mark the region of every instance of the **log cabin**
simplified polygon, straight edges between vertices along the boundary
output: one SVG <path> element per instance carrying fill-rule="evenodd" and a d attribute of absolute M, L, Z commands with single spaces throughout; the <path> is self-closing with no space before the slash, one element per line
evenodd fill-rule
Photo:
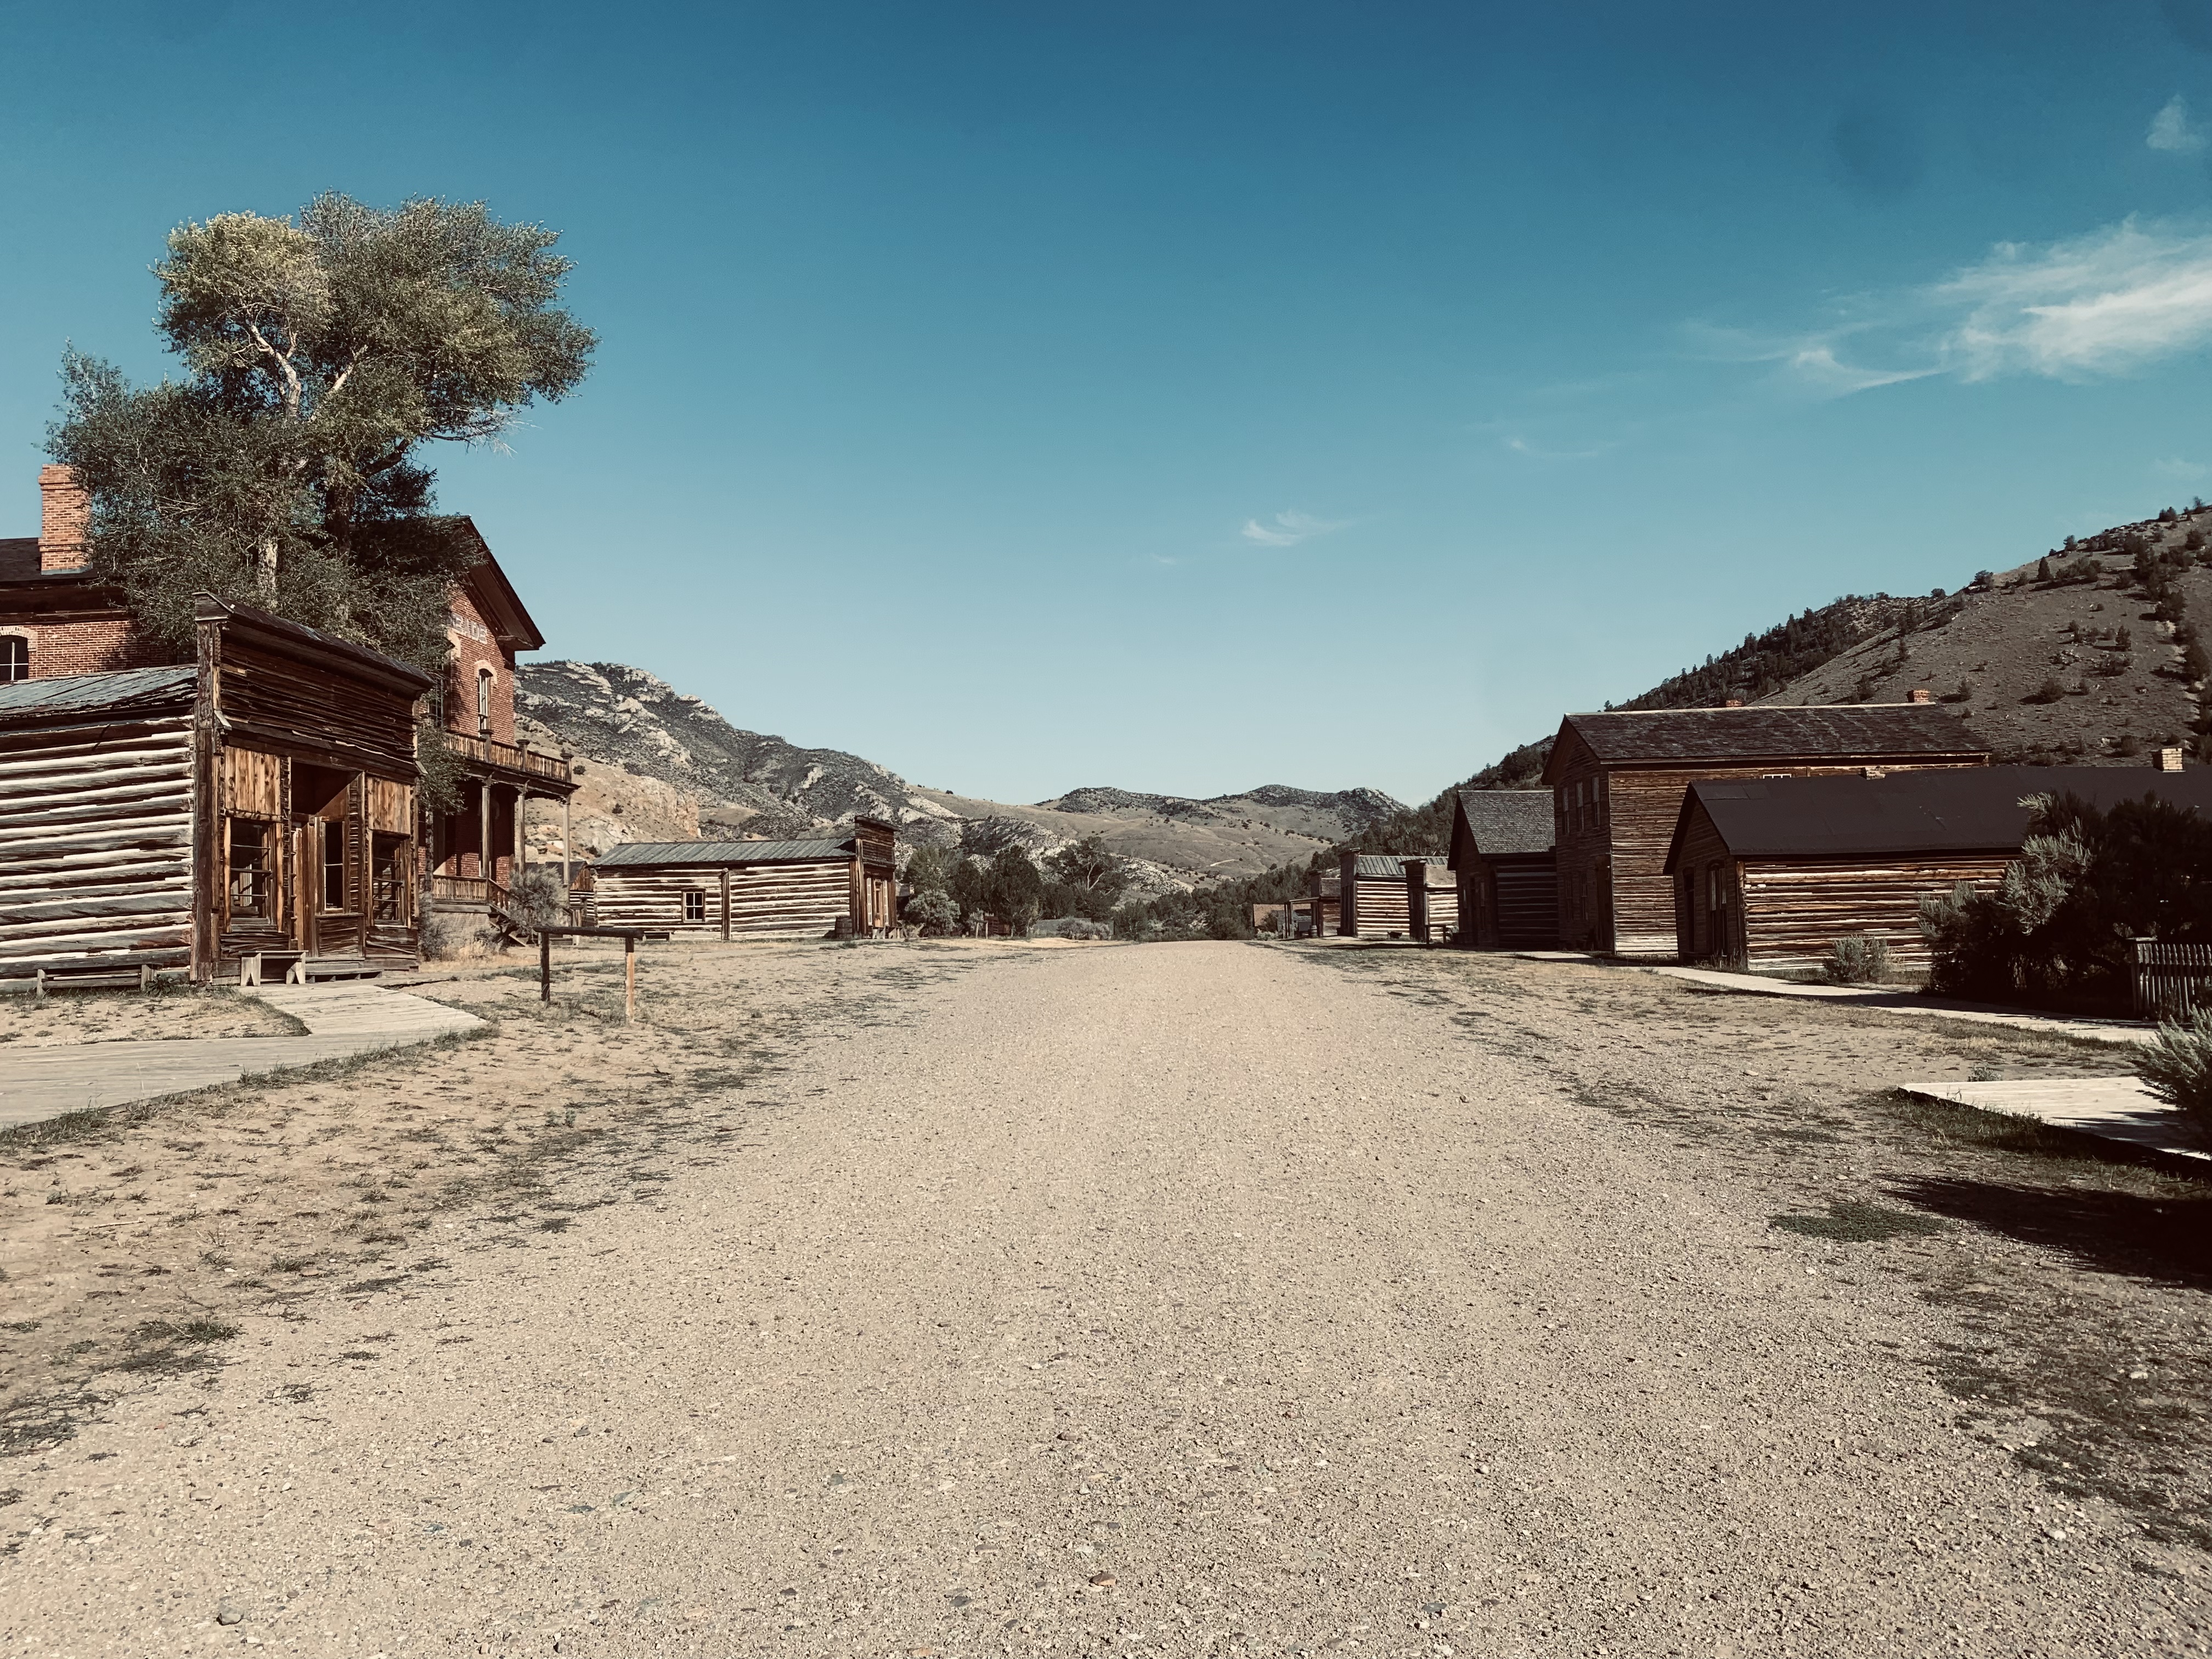
<path fill-rule="evenodd" d="M 1671 958 L 1676 952 L 1675 884 L 1664 867 L 1688 785 L 1699 779 L 1838 775 L 1863 770 L 1986 766 L 1988 749 L 1948 709 L 1918 700 L 1891 705 L 1782 706 L 1577 714 L 1564 718 L 1542 775 L 1553 799 L 1559 939 L 1567 946 L 1620 957 Z"/>
<path fill-rule="evenodd" d="M 2101 809 L 2148 795 L 2212 816 L 2212 773 L 2112 768 L 1997 766 L 1838 775 L 1696 781 L 1688 785 L 1665 867 L 1676 889 L 1678 952 L 1681 959 L 1758 972 L 1784 973 L 1817 968 L 1840 937 L 1869 936 L 1883 939 L 1899 967 L 1925 967 L 1929 953 L 1918 926 L 1919 901 L 1965 883 L 1987 887 L 2000 880 L 2028 832 L 2032 795 L 2071 793 Z"/>
<path fill-rule="evenodd" d="M 416 966 L 419 952 L 416 841 L 415 708 L 430 678 L 383 655 L 252 610 L 202 597 L 196 613 L 196 662 L 33 678 L 0 684 L 0 977 L 125 981 L 181 969 L 198 982 L 295 972 L 299 977 L 353 976 Z"/>
<path fill-rule="evenodd" d="M 1458 927 L 1458 891 L 1444 855 L 1368 854 L 1348 851 L 1340 854 L 1338 935 L 1342 937 L 1411 939 L 1425 941 L 1451 938 Z"/>
<path fill-rule="evenodd" d="M 1456 942 L 1473 949 L 1553 950 L 1559 943 L 1553 799 L 1551 792 L 1538 790 L 1469 790 L 1456 792 L 1449 866 L 1456 878 L 1461 930 Z"/>
<path fill-rule="evenodd" d="M 452 652 L 446 684 L 437 688 L 448 745 L 459 763 L 460 799 L 447 811 L 428 811 L 413 837 L 430 898 L 442 908 L 501 915 L 509 908 L 509 890 L 521 866 L 525 803 L 533 795 L 568 801 L 575 790 L 569 762 L 519 744 L 515 729 L 514 679 L 518 652 L 542 649 L 544 639 L 476 526 L 464 514 L 439 521 L 474 555 L 471 568 L 449 599 L 447 638 Z M 155 647 L 136 625 L 121 592 L 95 579 L 89 568 L 89 500 L 69 468 L 49 465 L 40 471 L 41 527 L 37 538 L 0 538 L 0 683 L 116 672 L 166 664 L 173 655 Z"/>
<path fill-rule="evenodd" d="M 870 817 L 858 817 L 852 834 L 841 839 L 624 843 L 598 858 L 592 870 L 596 926 L 705 938 L 786 937 L 792 938 L 861 937 L 881 934 L 896 921 L 896 830 L 892 823 Z"/>
<path fill-rule="evenodd" d="M 1314 868 L 1310 870 L 1308 904 L 1315 937 L 1334 936 L 1340 933 L 1341 876 Z"/>

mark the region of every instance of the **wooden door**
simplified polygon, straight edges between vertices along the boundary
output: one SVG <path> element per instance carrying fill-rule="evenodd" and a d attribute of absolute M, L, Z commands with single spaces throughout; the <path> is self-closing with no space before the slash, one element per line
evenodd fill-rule
<path fill-rule="evenodd" d="M 320 847 L 316 818 L 296 818 L 289 837 L 288 867 L 286 871 L 287 904 L 294 941 L 303 954 L 313 954 L 316 947 L 315 919 L 319 909 L 316 884 L 320 873 Z"/>

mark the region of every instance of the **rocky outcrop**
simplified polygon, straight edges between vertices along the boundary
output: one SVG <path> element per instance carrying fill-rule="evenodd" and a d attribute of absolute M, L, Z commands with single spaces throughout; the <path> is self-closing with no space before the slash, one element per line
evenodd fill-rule
<path fill-rule="evenodd" d="M 1040 859 L 1086 836 L 1097 835 L 1130 863 L 1139 890 L 1153 895 L 1215 877 L 1255 872 L 1351 836 L 1399 805 L 1373 789 L 1321 793 L 1275 785 L 1203 800 L 1102 787 L 1081 789 L 1038 805 L 1008 805 L 920 789 L 878 764 L 846 751 L 807 748 L 735 726 L 706 702 L 643 671 L 621 665 L 561 661 L 523 665 L 517 676 L 518 726 L 526 742 L 576 756 L 583 786 L 572 805 L 576 855 L 588 858 L 626 840 L 684 839 L 684 803 L 694 811 L 690 835 L 716 837 L 803 836 L 871 815 L 896 823 L 903 845 L 940 844 L 988 856 L 1015 845 Z M 533 805 L 531 837 L 542 848 L 558 837 L 559 808 Z"/>

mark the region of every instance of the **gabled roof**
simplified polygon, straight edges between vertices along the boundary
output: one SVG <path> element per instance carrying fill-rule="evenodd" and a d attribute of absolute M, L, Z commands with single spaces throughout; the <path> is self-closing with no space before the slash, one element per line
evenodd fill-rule
<path fill-rule="evenodd" d="M 1573 714 L 1565 717 L 1543 775 L 1547 785 L 1557 782 L 1577 744 L 1607 766 L 1737 765 L 1765 761 L 1837 763 L 1985 759 L 1988 747 L 1947 708 L 1931 702 L 1868 705 L 1780 706 Z"/>
<path fill-rule="evenodd" d="M 1465 790 L 1456 793 L 1453 838 L 1453 859 L 1459 858 L 1463 838 L 1475 855 L 1492 857 L 1540 854 L 1553 849 L 1555 822 L 1553 796 L 1550 790 Z"/>
<path fill-rule="evenodd" d="M 1416 859 L 1424 860 L 1435 869 L 1445 868 L 1449 860 L 1443 854 L 1408 854 L 1403 855 L 1362 854 L 1358 857 L 1355 867 L 1355 878 L 1361 880 L 1404 880 L 1404 865 Z"/>
<path fill-rule="evenodd" d="M 477 550 L 478 558 L 461 583 L 503 648 L 515 652 L 540 650 L 546 641 L 471 519 L 466 514 L 448 515 L 443 521 L 462 532 Z"/>
<path fill-rule="evenodd" d="M 2212 769 L 2166 774 L 2145 768 L 2007 766 L 1910 770 L 1884 775 L 1699 781 L 1690 785 L 1665 866 L 1672 874 L 1693 815 L 1701 808 L 1733 858 L 1815 858 L 2016 850 L 2027 836 L 2030 812 L 2021 803 L 2030 795 L 2071 793 L 2101 809 L 2149 795 L 2212 817 Z"/>
<path fill-rule="evenodd" d="M 733 842 L 629 842 L 617 846 L 594 860 L 597 870 L 659 866 L 740 866 L 849 860 L 858 855 L 854 837 L 840 839 Z"/>
<path fill-rule="evenodd" d="M 91 714 L 122 719 L 189 708 L 196 696 L 197 666 L 190 664 L 27 680 L 0 684 L 0 724 L 29 723 L 57 716 Z"/>

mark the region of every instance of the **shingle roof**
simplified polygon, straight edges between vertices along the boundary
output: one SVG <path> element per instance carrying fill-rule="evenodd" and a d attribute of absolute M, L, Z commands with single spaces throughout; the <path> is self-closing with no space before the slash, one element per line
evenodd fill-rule
<path fill-rule="evenodd" d="M 2149 795 L 2212 817 L 2212 769 L 2166 774 L 2143 768 L 2005 766 L 1904 770 L 1877 778 L 1839 776 L 1747 781 L 1706 780 L 1692 783 L 1667 864 L 1671 872 L 1693 804 L 1701 805 L 1733 857 L 1820 857 L 2015 849 L 2027 835 L 2030 813 L 2021 803 L 2028 795 L 2071 793 L 2101 809 Z"/>
<path fill-rule="evenodd" d="M 41 568 L 40 544 L 38 537 L 0 538 L 0 581 L 15 581 L 38 576 Z"/>
<path fill-rule="evenodd" d="M 630 842 L 612 848 L 594 861 L 597 869 L 658 866 L 734 866 L 848 860 L 856 855 L 855 842 L 850 837 L 840 839 L 732 842 Z"/>
<path fill-rule="evenodd" d="M 1403 880 L 1405 863 L 1417 858 L 1424 859 L 1436 871 L 1443 871 L 1447 866 L 1446 854 L 1437 854 L 1398 855 L 1379 854 L 1362 854 L 1358 856 L 1355 869 L 1355 878 L 1364 880 Z"/>
<path fill-rule="evenodd" d="M 1796 758 L 1872 762 L 1985 756 L 1989 748 L 1947 708 L 1931 702 L 1883 705 L 1782 706 L 1577 714 L 1564 718 L 1560 736 L 1571 731 L 1601 761 L 1611 764 L 1729 763 Z M 1559 765 L 1563 744 L 1554 744 L 1552 765 Z"/>
<path fill-rule="evenodd" d="M 1456 811 L 1464 820 L 1479 854 L 1492 856 L 1535 854 L 1553 850 L 1555 824 L 1553 793 L 1548 790 L 1468 790 L 1458 793 Z"/>
<path fill-rule="evenodd" d="M 129 716 L 190 705 L 196 693 L 197 669 L 191 664 L 27 680 L 0 684 L 0 723 L 27 722 L 52 715 L 77 714 Z"/>

